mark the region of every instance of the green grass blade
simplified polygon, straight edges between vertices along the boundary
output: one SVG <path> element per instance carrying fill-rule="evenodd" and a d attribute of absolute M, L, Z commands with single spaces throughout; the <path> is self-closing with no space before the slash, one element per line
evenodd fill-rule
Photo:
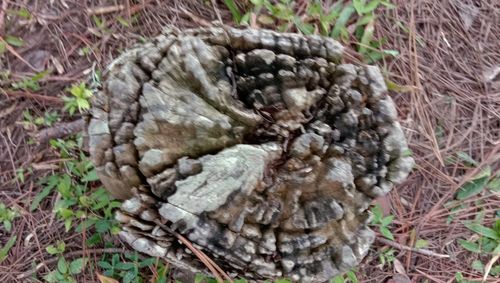
<path fill-rule="evenodd" d="M 491 169 L 487 168 L 480 173 L 474 177 L 474 179 L 465 183 L 459 190 L 456 198 L 459 200 L 463 200 L 480 193 L 486 186 L 488 182 L 489 178 L 491 174 Z"/>
<path fill-rule="evenodd" d="M 365 26 L 364 30 L 360 43 L 360 45 L 358 49 L 358 52 L 362 54 L 365 54 L 370 46 L 372 46 L 370 44 L 372 40 L 374 31 L 374 21 L 373 19 Z"/>
<path fill-rule="evenodd" d="M 240 11 L 233 0 L 224 0 L 224 2 L 231 13 L 235 22 L 239 24 L 242 18 L 241 12 Z"/>
<path fill-rule="evenodd" d="M 346 29 L 346 25 L 348 22 L 350 18 L 355 11 L 354 6 L 353 8 L 352 4 L 347 4 L 342 10 L 339 15 L 339 16 L 331 33 L 330 36 L 336 39 L 338 39 L 341 33 L 341 31 Z"/>
<path fill-rule="evenodd" d="M 0 250 L 0 263 L 4 261 L 7 257 L 10 250 L 14 245 L 16 241 L 17 237 L 15 235 L 9 239 L 5 246 L 1 249 Z"/>
<path fill-rule="evenodd" d="M 45 187 L 41 192 L 36 195 L 32 202 L 30 206 L 30 211 L 34 211 L 39 206 L 40 202 L 48 196 L 51 192 L 53 188 L 54 187 Z"/>
<path fill-rule="evenodd" d="M 490 228 L 484 226 L 480 224 L 474 223 L 465 223 L 464 225 L 469 229 L 476 233 L 488 238 L 495 240 L 500 240 L 500 235 L 494 230 Z"/>

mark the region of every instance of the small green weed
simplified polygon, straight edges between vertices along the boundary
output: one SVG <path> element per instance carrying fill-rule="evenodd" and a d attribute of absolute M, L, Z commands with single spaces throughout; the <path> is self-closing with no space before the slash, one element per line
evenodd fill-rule
<path fill-rule="evenodd" d="M 4 246 L 0 249 L 0 263 L 4 261 L 8 256 L 8 254 L 10 250 L 14 245 L 17 239 L 17 236 L 15 235 L 11 237 Z"/>
<path fill-rule="evenodd" d="M 464 224 L 466 227 L 480 236 L 477 240 L 472 241 L 468 241 L 463 239 L 459 240 L 460 245 L 466 249 L 472 252 L 477 253 L 481 253 L 485 252 L 487 253 L 496 254 L 500 253 L 500 220 L 497 220 L 491 227 L 487 227 L 477 223 L 469 222 Z"/>
<path fill-rule="evenodd" d="M 488 181 L 491 176 L 491 168 L 487 167 L 478 174 L 474 176 L 471 180 L 466 182 L 458 191 L 456 197 L 459 200 L 463 200 L 469 198 L 482 192 L 487 187 Z"/>
<path fill-rule="evenodd" d="M 377 204 L 376 206 L 372 207 L 371 211 L 372 217 L 373 215 L 371 223 L 372 225 L 377 227 L 382 235 L 388 239 L 393 240 L 394 240 L 394 237 L 388 227 L 392 222 L 394 218 L 394 215 L 391 215 L 384 217 L 383 212 L 381 207 Z"/>
<path fill-rule="evenodd" d="M 10 35 L 6 35 L 5 38 L 5 42 L 12 46 L 17 47 L 21 47 L 25 45 L 25 43 L 23 39 L 22 38 Z"/>
<path fill-rule="evenodd" d="M 39 126 L 45 126 L 49 127 L 60 120 L 59 114 L 55 111 L 50 111 L 44 112 L 44 116 L 35 117 L 31 112 L 29 109 L 23 111 L 23 125 L 25 129 L 29 129 L 38 127 Z"/>
<path fill-rule="evenodd" d="M 86 46 L 83 47 L 78 50 L 78 55 L 83 57 L 86 56 L 90 55 L 92 51 L 92 49 L 90 47 Z"/>
<path fill-rule="evenodd" d="M 50 141 L 51 146 L 58 154 L 63 161 L 60 165 L 61 171 L 43 178 L 38 182 L 42 189 L 34 198 L 30 207 L 30 211 L 36 210 L 48 195 L 55 193 L 59 194 L 58 201 L 54 204 L 53 211 L 57 217 L 64 222 L 66 231 L 73 229 L 78 233 L 87 231 L 91 233 L 87 239 L 86 246 L 92 246 L 103 242 L 102 234 L 109 232 L 113 234 L 119 232 L 119 226 L 113 215 L 113 209 L 120 206 L 120 202 L 112 200 L 104 188 L 92 188 L 93 182 L 99 180 L 91 162 L 81 150 L 82 144 L 82 138 L 80 134 L 75 137 L 65 140 L 59 139 Z M 75 276 L 82 272 L 86 264 L 86 258 L 81 258 L 68 262 L 63 256 L 66 246 L 64 242 L 60 241 L 45 248 L 48 253 L 59 256 L 57 268 L 44 276 L 44 280 L 48 282 L 76 282 Z"/>
<path fill-rule="evenodd" d="M 24 183 L 25 179 L 26 170 L 23 168 L 19 168 L 17 169 L 16 170 L 16 177 L 14 181 L 16 180 L 20 182 L 20 183 Z M 28 167 L 29 173 L 32 173 L 32 169 Z"/>
<path fill-rule="evenodd" d="M 250 0 L 250 5 L 245 8 L 246 12 L 242 13 L 234 0 L 224 0 L 225 4 L 231 12 L 235 22 L 240 25 L 248 25 L 253 17 L 259 25 L 273 28 L 283 32 L 298 31 L 306 35 L 318 33 L 324 36 L 329 36 L 348 44 L 354 43 L 357 50 L 369 64 L 382 59 L 387 56 L 396 56 L 400 53 L 395 50 L 387 50 L 382 48 L 385 40 L 376 38 L 375 34 L 376 10 L 380 8 L 391 9 L 396 7 L 390 1 L 378 0 L 365 0 L 337 1 L 332 5 L 326 8 L 323 1 L 310 1 L 304 14 L 300 15 L 296 14 L 296 2 L 289 0 L 274 1 L 266 0 Z"/>
<path fill-rule="evenodd" d="M 0 221 L 7 232 L 10 232 L 12 228 L 12 222 L 19 214 L 16 210 L 6 207 L 5 204 L 0 202 Z"/>
<path fill-rule="evenodd" d="M 476 281 L 466 280 L 463 275 L 462 272 L 456 272 L 455 277 L 456 283 L 480 283 L 483 281 Z"/>
<path fill-rule="evenodd" d="M 31 91 L 35 92 L 39 90 L 40 90 L 40 81 L 50 73 L 47 70 L 42 72 L 38 73 L 31 77 L 24 78 L 20 81 L 14 82 L 11 85 L 13 89 L 18 90 L 18 89 L 27 91 Z"/>
<path fill-rule="evenodd" d="M 459 162 L 463 163 L 464 166 L 467 167 L 471 168 L 476 167 L 479 165 L 477 161 L 473 159 L 470 155 L 462 151 L 458 151 L 460 152 L 457 152 L 453 155 L 449 156 L 445 159 L 446 164 L 454 164 Z"/>
<path fill-rule="evenodd" d="M 429 244 L 427 240 L 419 239 L 415 242 L 415 248 L 419 249 L 424 248 L 426 248 L 428 245 Z"/>
<path fill-rule="evenodd" d="M 449 211 L 449 215 L 447 220 L 447 224 L 450 224 L 459 214 L 461 210 L 465 209 L 470 205 L 475 203 L 463 202 L 475 196 L 480 195 L 496 194 L 496 193 L 500 192 L 500 173 L 492 174 L 492 171 L 490 167 L 486 167 L 461 186 L 456 195 L 454 200 L 448 202 L 444 205 Z M 464 153 L 462 154 L 457 154 L 457 158 L 464 164 L 473 164 L 477 162 Z M 498 212 L 498 217 L 500 217 L 500 209 Z"/>
<path fill-rule="evenodd" d="M 342 275 L 338 275 L 331 279 L 330 282 L 331 283 L 345 283 L 349 282 L 354 283 L 358 283 L 359 281 L 357 278 L 355 271 L 356 270 L 351 270 Z"/>
<path fill-rule="evenodd" d="M 28 9 L 27 9 L 23 7 L 17 10 L 11 9 L 7 9 L 7 14 L 11 15 L 12 16 L 16 16 L 21 18 L 25 20 L 29 20 L 33 17 L 32 16 Z"/>
<path fill-rule="evenodd" d="M 87 262 L 87 258 L 80 258 L 73 260 L 69 262 L 62 256 L 60 256 L 57 263 L 57 269 L 50 272 L 43 277 L 46 282 L 53 283 L 75 283 L 77 282 L 74 276 L 80 274 L 84 269 Z"/>
<path fill-rule="evenodd" d="M 111 32 L 108 26 L 106 19 L 104 18 L 99 17 L 95 15 L 93 15 L 92 18 L 93 24 L 94 22 L 95 27 L 90 30 L 93 34 L 99 37 L 102 37 L 107 34 L 110 34 Z"/>
<path fill-rule="evenodd" d="M 133 283 L 145 282 L 141 271 L 143 268 L 156 266 L 156 273 L 159 275 L 149 282 L 160 283 L 166 282 L 168 271 L 164 264 L 156 258 L 150 258 L 140 259 L 138 253 L 125 253 L 125 261 L 122 261 L 119 254 L 114 254 L 110 257 L 108 256 L 98 262 L 98 266 L 103 270 L 103 275 L 107 277 L 116 279 L 124 283 L 128 283 L 135 282 Z"/>
<path fill-rule="evenodd" d="M 129 28 L 133 26 L 133 25 L 138 23 L 139 21 L 139 14 L 137 14 L 135 15 L 130 17 L 130 19 L 126 19 L 120 16 L 119 15 L 116 19 L 119 24 L 123 27 L 125 28 Z"/>
<path fill-rule="evenodd" d="M 57 268 L 47 274 L 43 277 L 48 283 L 55 282 L 62 282 L 71 283 L 76 282 L 73 276 L 80 274 L 83 270 L 86 264 L 87 260 L 86 258 L 79 258 L 72 261 L 68 263 L 63 255 L 66 246 L 63 241 L 59 241 L 54 245 L 49 245 L 46 249 L 47 252 L 52 255 L 57 255 L 58 259 L 57 264 Z"/>
<path fill-rule="evenodd" d="M 94 227 L 96 232 L 88 238 L 87 244 L 92 245 L 96 244 L 102 240 L 101 234 L 106 232 L 117 233 L 119 230 L 118 223 L 114 220 L 112 210 L 120 206 L 120 202 L 112 200 L 107 192 L 102 188 L 91 189 L 90 183 L 99 180 L 91 162 L 80 149 L 82 141 L 81 136 L 75 139 L 61 140 L 51 140 L 50 144 L 59 154 L 65 160 L 61 165 L 63 171 L 46 177 L 42 178 L 39 183 L 43 188 L 35 197 L 31 204 L 30 210 L 32 211 L 36 209 L 44 198 L 53 192 L 57 192 L 61 196 L 54 206 L 53 210 L 59 218 L 64 221 L 66 230 L 69 231 L 76 220 L 81 220 L 76 229 L 77 233 Z"/>
<path fill-rule="evenodd" d="M 391 267 L 393 263 L 396 258 L 395 254 L 395 250 L 391 248 L 385 248 L 381 250 L 378 257 L 379 257 L 379 262 L 381 263 L 377 266 L 381 269 L 383 269 L 386 265 L 390 267 Z"/>
<path fill-rule="evenodd" d="M 65 249 L 66 246 L 64 241 L 56 241 L 58 242 L 54 245 L 49 245 L 46 249 L 47 252 L 52 255 L 58 255 L 64 253 Z"/>
<path fill-rule="evenodd" d="M 78 108 L 80 113 L 89 109 L 90 107 L 89 99 L 92 97 L 92 91 L 87 88 L 86 84 L 83 82 L 78 85 L 73 85 L 68 90 L 72 96 L 67 96 L 63 97 L 64 105 L 63 109 L 71 115 L 73 115 Z"/>
<path fill-rule="evenodd" d="M 472 265 L 472 269 L 480 272 L 486 276 L 489 275 L 496 276 L 500 275 L 500 265 L 494 265 L 500 256 L 500 218 L 493 223 L 491 227 L 487 227 L 475 221 L 473 222 L 467 222 L 463 224 L 476 235 L 473 238 L 468 240 L 464 239 L 459 239 L 458 242 L 464 249 L 478 254 L 482 257 L 491 256 L 490 260 L 485 266 L 481 260 L 475 260 Z"/>

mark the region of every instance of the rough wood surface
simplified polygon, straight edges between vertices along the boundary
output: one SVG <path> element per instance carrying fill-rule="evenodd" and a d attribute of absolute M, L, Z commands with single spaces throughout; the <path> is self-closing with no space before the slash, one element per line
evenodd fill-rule
<path fill-rule="evenodd" d="M 372 199 L 385 194 L 396 184 L 404 180 L 413 166 L 393 101 L 388 95 L 382 75 L 377 67 L 340 64 L 343 46 L 329 38 L 278 33 L 272 31 L 215 27 L 183 31 L 167 30 L 156 38 L 125 53 L 112 64 L 105 75 L 102 91 L 94 97 L 87 127 L 91 156 L 103 184 L 115 196 L 125 200 L 116 217 L 124 225 L 120 236 L 135 249 L 153 256 L 164 257 L 175 265 L 193 270 L 203 270 L 203 265 L 170 234 L 154 223 L 158 219 L 186 237 L 233 275 L 257 279 L 285 277 L 304 282 L 322 282 L 353 267 L 363 258 L 374 239 L 374 233 L 366 226 L 368 219 L 367 209 Z"/>

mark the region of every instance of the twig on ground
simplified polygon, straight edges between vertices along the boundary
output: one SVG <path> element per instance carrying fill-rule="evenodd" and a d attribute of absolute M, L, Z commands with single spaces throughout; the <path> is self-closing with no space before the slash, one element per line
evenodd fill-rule
<path fill-rule="evenodd" d="M 130 21 L 131 19 L 131 10 L 130 1 L 128 0 L 125 1 L 126 12 L 127 20 Z"/>
<path fill-rule="evenodd" d="M 65 137 L 79 132 L 84 129 L 85 121 L 82 119 L 74 121 L 71 122 L 58 124 L 53 127 L 44 129 L 37 134 L 37 137 L 40 144 L 43 144 L 47 142 L 51 139 Z"/>
<path fill-rule="evenodd" d="M 4 33 L 4 25 L 5 13 L 7 9 L 9 1 L 10 0 L 3 0 L 2 5 L 0 8 L 0 35 L 3 35 Z"/>
<path fill-rule="evenodd" d="M 88 254 L 95 254 L 116 253 L 120 253 L 124 252 L 124 249 L 118 248 L 105 248 L 103 249 L 91 249 L 75 251 L 64 254 L 65 259 L 72 258 L 79 256 L 82 256 Z M 31 276 L 34 274 L 44 266 L 47 266 L 56 263 L 59 259 L 59 257 L 55 257 L 40 263 L 33 269 L 17 276 L 17 279 L 23 279 Z"/>
<path fill-rule="evenodd" d="M 193 21 L 203 26 L 207 27 L 211 26 L 211 23 L 201 18 L 186 10 L 185 8 L 181 7 L 180 6 L 180 11 L 175 8 L 172 8 L 173 11 L 177 12 L 181 12 L 185 14 L 190 17 Z"/>
<path fill-rule="evenodd" d="M 4 90 L 0 88 L 0 90 L 4 95 L 8 96 L 25 97 L 30 98 L 35 100 L 39 100 L 58 104 L 63 103 L 62 99 L 58 97 L 50 96 L 37 94 L 26 91 L 11 91 L 7 92 Z"/>
<path fill-rule="evenodd" d="M 222 18 L 216 2 L 215 0 L 211 0 L 212 5 L 219 22 L 219 23 L 223 24 Z"/>
<path fill-rule="evenodd" d="M 440 280 L 435 277 L 424 272 L 418 269 L 415 269 L 418 273 L 422 275 L 428 279 L 432 280 L 433 282 L 440 283 L 445 283 L 445 281 Z"/>
<path fill-rule="evenodd" d="M 114 5 L 112 6 L 102 6 L 93 8 L 89 8 L 87 9 L 87 13 L 89 16 L 92 15 L 99 15 L 111 13 L 124 10 L 127 7 L 124 5 Z"/>
<path fill-rule="evenodd" d="M 424 255 L 442 258 L 449 258 L 450 256 L 448 255 L 436 253 L 432 251 L 425 249 L 418 248 L 414 248 L 404 245 L 395 242 L 381 237 L 377 237 L 376 240 L 379 242 L 390 246 L 401 250 L 412 251 L 412 252 L 419 253 Z"/>
<path fill-rule="evenodd" d="M 500 253 L 499 253 L 495 255 L 494 255 L 491 259 L 486 265 L 484 268 L 484 272 L 483 281 L 486 281 L 493 265 L 500 257 Z"/>

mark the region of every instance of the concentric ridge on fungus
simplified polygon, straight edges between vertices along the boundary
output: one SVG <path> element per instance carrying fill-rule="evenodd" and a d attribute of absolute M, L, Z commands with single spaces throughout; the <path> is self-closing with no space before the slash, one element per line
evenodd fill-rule
<path fill-rule="evenodd" d="M 329 38 L 259 30 L 214 27 L 180 32 L 171 30 L 125 53 L 112 63 L 104 77 L 103 89 L 94 97 L 88 128 L 91 157 L 102 183 L 115 196 L 125 200 L 115 217 L 124 225 L 120 236 L 138 251 L 165 258 L 175 265 L 195 271 L 204 271 L 204 266 L 189 250 L 154 222 L 159 220 L 186 237 L 232 275 L 258 280 L 283 276 L 301 282 L 322 282 L 356 265 L 363 258 L 374 238 L 373 232 L 367 227 L 367 209 L 372 199 L 385 194 L 396 184 L 404 180 L 413 165 L 400 124 L 396 120 L 397 113 L 378 67 L 340 64 L 342 45 Z"/>

